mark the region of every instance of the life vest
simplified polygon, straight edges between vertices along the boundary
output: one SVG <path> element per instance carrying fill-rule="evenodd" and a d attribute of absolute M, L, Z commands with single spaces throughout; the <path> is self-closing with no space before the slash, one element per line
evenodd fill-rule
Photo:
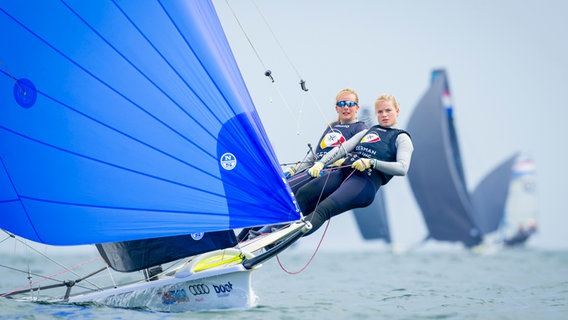
<path fill-rule="evenodd" d="M 404 133 L 408 134 L 406 131 L 394 128 L 386 128 L 379 125 L 375 125 L 369 129 L 357 145 L 353 153 L 354 154 L 359 157 L 374 159 L 391 162 L 396 161 L 396 157 L 397 151 L 396 142 L 398 135 Z M 372 170 L 372 174 L 378 174 L 380 177 L 384 186 L 393 176 L 382 172 L 378 170 Z"/>

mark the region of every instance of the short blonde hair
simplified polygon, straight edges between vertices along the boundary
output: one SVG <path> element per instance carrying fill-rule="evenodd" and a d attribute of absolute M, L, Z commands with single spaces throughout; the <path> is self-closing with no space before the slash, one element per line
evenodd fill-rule
<path fill-rule="evenodd" d="M 383 101 L 391 101 L 393 104 L 396 110 L 399 110 L 399 106 L 397 101 L 394 95 L 383 93 L 384 94 L 380 94 L 378 98 L 376 99 L 375 104 L 375 109 L 377 105 L 377 104 Z"/>
<path fill-rule="evenodd" d="M 359 99 L 358 95 L 354 89 L 350 88 L 344 88 L 337 93 L 336 98 L 336 102 L 337 102 L 339 98 L 343 93 L 347 93 L 355 95 L 355 101 L 358 105 L 359 103 Z"/>

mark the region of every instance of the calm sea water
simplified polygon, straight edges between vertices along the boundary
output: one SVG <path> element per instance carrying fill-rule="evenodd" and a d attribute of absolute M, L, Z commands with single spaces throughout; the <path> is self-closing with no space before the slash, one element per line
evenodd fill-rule
<path fill-rule="evenodd" d="M 319 252 L 306 270 L 298 274 L 285 273 L 275 258 L 253 274 L 253 286 L 259 298 L 259 305 L 251 309 L 226 311 L 172 314 L 110 308 L 94 306 L 74 306 L 20 302 L 0 297 L 0 319 L 224 319 L 366 319 L 568 319 L 568 251 L 546 251 L 527 248 L 503 251 L 490 255 L 481 255 L 462 250 L 438 251 L 413 251 L 402 254 L 393 254 L 385 251 L 337 252 Z M 289 251 L 280 256 L 281 264 L 290 271 L 297 271 L 307 263 L 312 253 Z M 3 276 L 6 272 L 0 267 L 0 292 L 8 291 L 21 284 L 21 279 Z M 10 261 L 3 253 L 2 264 Z M 31 261 L 41 266 L 44 260 Z M 73 255 L 73 259 L 81 260 L 81 256 Z"/>

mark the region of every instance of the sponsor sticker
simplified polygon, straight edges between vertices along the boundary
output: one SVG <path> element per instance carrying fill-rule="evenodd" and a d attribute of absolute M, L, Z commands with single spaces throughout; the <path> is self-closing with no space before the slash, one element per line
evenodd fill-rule
<path fill-rule="evenodd" d="M 226 153 L 221 156 L 220 161 L 221 166 L 226 170 L 232 170 L 236 167 L 237 163 L 237 160 L 235 156 L 231 153 Z"/>
<path fill-rule="evenodd" d="M 201 232 L 197 233 L 192 233 L 191 235 L 192 239 L 198 241 L 196 240 L 201 240 L 203 237 L 205 233 L 204 232 Z"/>
<path fill-rule="evenodd" d="M 224 297 L 229 296 L 233 288 L 232 284 L 229 282 L 225 283 L 227 284 L 216 285 L 212 285 L 214 290 L 218 297 Z"/>
<path fill-rule="evenodd" d="M 177 290 L 173 290 L 167 291 L 162 293 L 162 303 L 167 305 L 177 303 L 185 302 L 189 302 L 190 301 L 185 290 L 184 289 L 181 289 Z"/>

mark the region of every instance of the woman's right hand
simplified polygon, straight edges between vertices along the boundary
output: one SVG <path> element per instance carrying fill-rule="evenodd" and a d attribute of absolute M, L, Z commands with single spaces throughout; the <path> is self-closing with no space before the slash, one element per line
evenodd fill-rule
<path fill-rule="evenodd" d="M 324 167 L 324 163 L 320 162 L 315 162 L 313 166 L 309 169 L 308 168 L 308 172 L 312 177 L 316 178 L 320 176 Z"/>
<path fill-rule="evenodd" d="M 284 171 L 284 175 L 286 179 L 288 179 L 292 177 L 295 173 L 295 170 L 291 167 L 290 167 L 285 170 Z"/>

